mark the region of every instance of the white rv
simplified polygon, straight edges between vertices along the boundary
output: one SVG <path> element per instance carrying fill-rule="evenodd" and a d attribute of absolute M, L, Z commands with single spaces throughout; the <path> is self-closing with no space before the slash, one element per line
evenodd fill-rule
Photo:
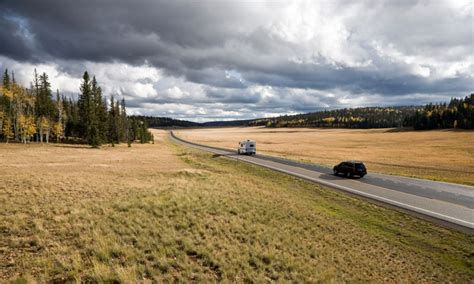
<path fill-rule="evenodd" d="M 240 142 L 239 141 L 239 146 L 237 152 L 239 155 L 244 154 L 251 155 L 255 155 L 256 153 L 256 142 L 252 140 L 245 140 Z"/>

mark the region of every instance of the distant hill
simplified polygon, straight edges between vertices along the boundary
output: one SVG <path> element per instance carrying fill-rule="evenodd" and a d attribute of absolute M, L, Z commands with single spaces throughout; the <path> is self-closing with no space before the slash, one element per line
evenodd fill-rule
<path fill-rule="evenodd" d="M 381 128 L 404 127 L 412 127 L 417 130 L 456 128 L 461 129 L 474 129 L 474 94 L 461 98 L 452 98 L 449 103 L 432 104 L 432 103 L 422 106 L 375 107 L 352 108 L 324 111 L 304 114 L 284 116 L 273 118 L 269 118 L 257 119 L 249 122 L 248 126 L 285 127 L 316 127 L 339 128 Z"/>
<path fill-rule="evenodd" d="M 130 116 L 139 120 L 146 121 L 149 127 L 155 128 L 166 127 L 221 127 L 244 126 L 248 126 L 255 120 L 242 120 L 220 121 L 213 121 L 201 123 L 193 122 L 184 120 L 180 120 L 167 117 L 140 116 L 134 115 L 136 116 Z"/>
<path fill-rule="evenodd" d="M 221 127 L 228 126 L 226 127 L 237 126 L 249 126 L 254 120 L 233 120 L 231 121 L 214 121 L 202 123 L 202 126 L 209 127 Z"/>
<path fill-rule="evenodd" d="M 167 117 L 162 117 L 142 116 L 131 116 L 133 117 L 146 122 L 147 123 L 149 127 L 153 128 L 166 127 L 198 127 L 203 125 L 200 123 L 193 122 L 184 120 L 180 120 Z"/>
<path fill-rule="evenodd" d="M 340 128 L 378 128 L 401 127 L 406 124 L 406 118 L 414 115 L 417 111 L 423 108 L 419 106 L 401 106 L 397 107 L 375 107 L 349 108 L 316 112 L 303 114 L 282 116 L 274 118 L 266 118 L 254 120 L 249 123 L 250 126 L 283 127 L 317 127 Z"/>
<path fill-rule="evenodd" d="M 150 127 L 221 127 L 244 126 L 287 127 L 316 127 L 339 128 L 379 128 L 414 127 L 415 130 L 449 128 L 474 129 L 474 94 L 459 99 L 453 98 L 449 103 L 435 104 L 430 104 L 423 106 L 366 107 L 340 109 L 314 112 L 310 113 L 293 115 L 288 115 L 270 118 L 265 118 L 246 120 L 216 121 L 199 123 L 163 117 L 135 116 L 146 121 Z"/>

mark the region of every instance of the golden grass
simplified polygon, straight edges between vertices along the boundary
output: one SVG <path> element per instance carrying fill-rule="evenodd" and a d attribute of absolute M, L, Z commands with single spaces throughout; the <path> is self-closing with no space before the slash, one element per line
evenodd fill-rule
<path fill-rule="evenodd" d="M 130 149 L 125 146 L 92 149 L 60 145 L 0 145 L 0 152 L 0 209 L 0 282 L 11 280 L 73 282 L 179 282 L 250 281 L 261 282 L 270 280 L 303 282 L 326 281 L 426 282 L 441 281 L 467 282 L 474 277 L 472 269 L 474 245 L 472 237 L 445 229 L 395 211 L 385 209 L 304 181 L 253 166 L 178 147 L 165 140 L 163 132 L 154 132 L 159 141 L 154 145 L 135 145 Z"/>
<path fill-rule="evenodd" d="M 228 148 L 236 148 L 238 141 L 245 139 L 253 139 L 257 141 L 257 151 L 261 153 L 310 162 L 328 166 L 332 166 L 343 160 L 360 160 L 365 161 L 370 172 L 377 172 L 474 185 L 474 131 L 466 131 L 438 130 L 432 131 L 414 131 L 398 132 L 392 129 L 351 130 L 345 129 L 301 129 L 248 127 L 250 128 L 224 128 L 181 130 L 175 132 L 178 136 L 194 142 Z"/>

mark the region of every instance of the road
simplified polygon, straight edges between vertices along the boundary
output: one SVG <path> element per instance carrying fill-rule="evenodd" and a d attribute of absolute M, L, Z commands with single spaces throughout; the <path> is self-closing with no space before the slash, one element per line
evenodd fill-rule
<path fill-rule="evenodd" d="M 332 174 L 332 169 L 325 167 L 288 160 L 280 158 L 262 155 L 249 156 L 237 155 L 235 151 L 197 144 L 181 139 L 170 132 L 171 139 L 178 143 L 215 154 L 261 166 L 321 184 L 383 204 L 403 210 L 439 223 L 460 229 L 474 235 L 474 187 L 470 186 L 412 178 L 374 173 L 370 173 L 361 179 L 337 177 Z"/>

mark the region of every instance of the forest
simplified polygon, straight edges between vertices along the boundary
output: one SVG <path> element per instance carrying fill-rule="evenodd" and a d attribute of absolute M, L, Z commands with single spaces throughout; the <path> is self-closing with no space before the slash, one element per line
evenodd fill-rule
<path fill-rule="evenodd" d="M 435 104 L 428 104 L 422 109 L 417 111 L 412 115 L 406 118 L 405 125 L 414 127 L 415 130 L 442 129 L 447 128 L 474 129 L 474 94 L 469 95 L 464 98 L 452 98 L 449 103 Z"/>
<path fill-rule="evenodd" d="M 247 124 L 251 126 L 282 127 L 316 127 L 339 128 L 387 128 L 410 127 L 416 130 L 441 129 L 451 128 L 466 129 L 474 129 L 474 94 L 469 95 L 464 98 L 452 98 L 449 103 L 431 104 L 424 106 L 375 107 L 349 108 L 317 112 L 304 114 L 283 116 L 272 118 L 266 118 L 254 120 Z"/>
<path fill-rule="evenodd" d="M 194 122 L 183 120 L 181 120 L 165 117 L 141 116 L 137 115 L 136 116 L 132 116 L 132 118 L 142 121 L 145 121 L 149 127 L 154 128 L 154 127 L 158 128 L 158 127 L 162 128 L 171 127 L 195 127 L 202 126 L 202 124 Z"/>
<path fill-rule="evenodd" d="M 402 127 L 406 117 L 415 114 L 418 108 L 411 106 L 409 107 L 377 107 L 349 108 L 323 111 L 311 113 L 295 115 L 284 116 L 273 118 L 258 119 L 250 123 L 250 125 L 272 127 L 317 127 L 340 128 L 381 128 Z"/>
<path fill-rule="evenodd" d="M 95 77 L 90 77 L 86 70 L 83 75 L 81 84 L 79 88 L 80 92 L 77 101 L 63 95 L 57 89 L 54 97 L 47 73 L 38 74 L 35 68 L 33 79 L 28 88 L 16 82 L 13 71 L 11 74 L 5 70 L 0 88 L 0 139 L 6 142 L 12 141 L 24 143 L 36 142 L 43 143 L 49 143 L 52 139 L 57 143 L 86 143 L 94 147 L 98 147 L 109 142 L 113 146 L 120 143 L 127 143 L 130 147 L 133 142 L 147 143 L 153 141 L 153 135 L 149 132 L 147 122 L 127 115 L 125 100 L 116 100 L 113 95 L 108 99 L 102 95 L 102 90 Z"/>
<path fill-rule="evenodd" d="M 219 121 L 215 121 L 203 122 L 201 123 L 183 120 L 175 119 L 167 117 L 140 116 L 131 116 L 140 120 L 146 121 L 150 127 L 160 128 L 187 127 L 223 127 L 244 126 L 248 126 L 254 120 L 239 120 Z"/>

